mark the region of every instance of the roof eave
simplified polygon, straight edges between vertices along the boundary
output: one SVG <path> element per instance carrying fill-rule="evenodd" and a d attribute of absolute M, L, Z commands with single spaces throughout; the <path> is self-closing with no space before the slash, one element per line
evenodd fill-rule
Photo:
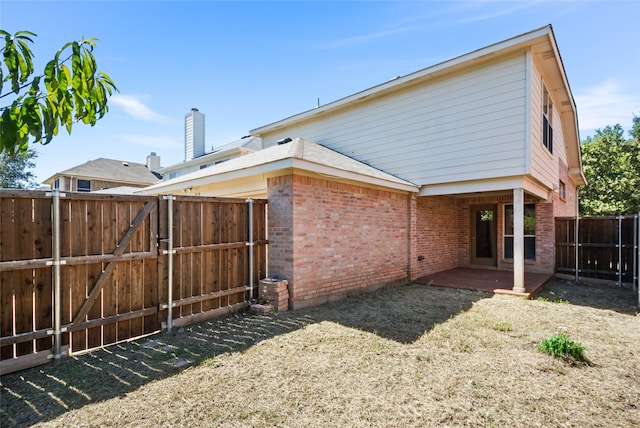
<path fill-rule="evenodd" d="M 348 180 L 376 186 L 383 187 L 398 191 L 418 193 L 419 187 L 408 182 L 392 181 L 327 166 L 296 158 L 286 158 L 246 168 L 174 182 L 163 182 L 141 189 L 143 194 L 154 193 L 167 193 L 184 189 L 190 187 L 194 187 L 247 177 L 255 175 L 262 175 L 293 168 L 318 174 L 328 178 Z"/>

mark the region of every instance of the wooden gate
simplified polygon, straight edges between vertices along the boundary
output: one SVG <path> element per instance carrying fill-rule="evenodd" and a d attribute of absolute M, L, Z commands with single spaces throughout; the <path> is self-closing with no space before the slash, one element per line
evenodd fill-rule
<path fill-rule="evenodd" d="M 43 363 L 71 352 L 78 352 L 157 332 L 164 326 L 183 325 L 244 308 L 249 292 L 249 284 L 255 284 L 266 275 L 266 201 L 210 198 L 168 197 L 104 195 L 85 193 L 68 193 L 56 200 L 55 193 L 0 190 L 0 372 L 7 373 Z M 169 258 L 175 262 L 169 275 Z M 248 206 L 252 206 L 252 219 L 248 218 Z M 170 228 L 176 237 L 169 242 Z M 249 264 L 249 254 L 253 255 L 253 264 Z M 250 223 L 252 227 L 251 237 L 247 229 Z M 167 211 L 172 204 L 172 215 Z"/>

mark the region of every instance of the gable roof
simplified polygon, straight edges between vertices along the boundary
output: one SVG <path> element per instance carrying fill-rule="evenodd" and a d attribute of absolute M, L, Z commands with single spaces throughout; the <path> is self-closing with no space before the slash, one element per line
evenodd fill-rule
<path fill-rule="evenodd" d="M 548 78 L 548 84 L 558 102 L 557 106 L 561 115 L 567 148 L 567 155 L 570 174 L 576 184 L 585 184 L 580 153 L 580 145 L 576 104 L 572 94 L 551 25 L 542 27 L 503 41 L 485 47 L 426 68 L 391 80 L 318 107 L 251 130 L 252 135 L 263 137 L 267 134 L 280 131 L 290 127 L 329 116 L 343 109 L 350 108 L 399 91 L 469 68 L 503 55 L 530 50 L 534 57 L 538 58 L 545 74 Z"/>
<path fill-rule="evenodd" d="M 471 52 L 437 64 L 403 76 L 399 76 L 386 82 L 353 94 L 310 110 L 305 111 L 250 131 L 252 135 L 260 136 L 266 133 L 317 117 L 325 115 L 338 109 L 360 103 L 415 84 L 419 82 L 431 80 L 441 75 L 450 74 L 456 70 L 494 57 L 498 54 L 502 54 L 519 50 L 526 46 L 531 46 L 537 38 L 553 38 L 551 24 L 543 27 Z"/>
<path fill-rule="evenodd" d="M 58 176 L 100 180 L 143 185 L 155 183 L 159 178 L 148 169 L 145 164 L 124 161 L 104 158 L 99 158 L 54 174 L 43 182 L 51 185 Z"/>
<path fill-rule="evenodd" d="M 186 188 L 243 177 L 293 168 L 321 174 L 328 177 L 351 180 L 405 191 L 418 192 L 418 187 L 411 183 L 384 172 L 318 144 L 300 138 L 296 138 L 286 143 L 274 146 L 178 177 L 174 179 L 157 183 L 143 189 L 143 193 L 167 193 Z"/>

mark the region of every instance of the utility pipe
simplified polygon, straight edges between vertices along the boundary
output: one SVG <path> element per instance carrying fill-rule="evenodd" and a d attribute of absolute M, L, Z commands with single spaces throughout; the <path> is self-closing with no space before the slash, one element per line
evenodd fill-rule
<path fill-rule="evenodd" d="M 253 301 L 253 290 L 254 252 L 253 229 L 253 199 L 249 197 L 246 201 L 248 205 L 248 232 L 249 262 L 249 302 Z"/>

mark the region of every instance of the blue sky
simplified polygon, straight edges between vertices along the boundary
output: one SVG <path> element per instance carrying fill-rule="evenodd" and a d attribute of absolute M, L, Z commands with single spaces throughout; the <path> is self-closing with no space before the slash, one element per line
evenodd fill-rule
<path fill-rule="evenodd" d="M 184 115 L 194 106 L 206 115 L 206 145 L 208 150 L 239 138 L 255 128 L 315 107 L 319 98 L 321 105 L 401 76 L 552 23 L 578 110 L 581 140 L 593 134 L 595 129 L 619 123 L 629 131 L 634 113 L 640 117 L 640 1 L 492 1 L 328 2 L 292 1 L 288 2 L 150 1 L 0 1 L 0 26 L 7 31 L 29 30 L 39 34 L 33 47 L 38 71 L 66 41 L 92 37 L 100 39 L 94 52 L 100 69 L 111 76 L 121 92 L 110 99 L 110 112 L 94 127 L 76 125 L 70 137 L 63 130 L 48 146 L 40 146 L 35 172 L 40 182 L 59 171 L 101 157 L 144 163 L 147 155 L 154 150 L 161 157 L 163 167 L 184 160 Z"/>

